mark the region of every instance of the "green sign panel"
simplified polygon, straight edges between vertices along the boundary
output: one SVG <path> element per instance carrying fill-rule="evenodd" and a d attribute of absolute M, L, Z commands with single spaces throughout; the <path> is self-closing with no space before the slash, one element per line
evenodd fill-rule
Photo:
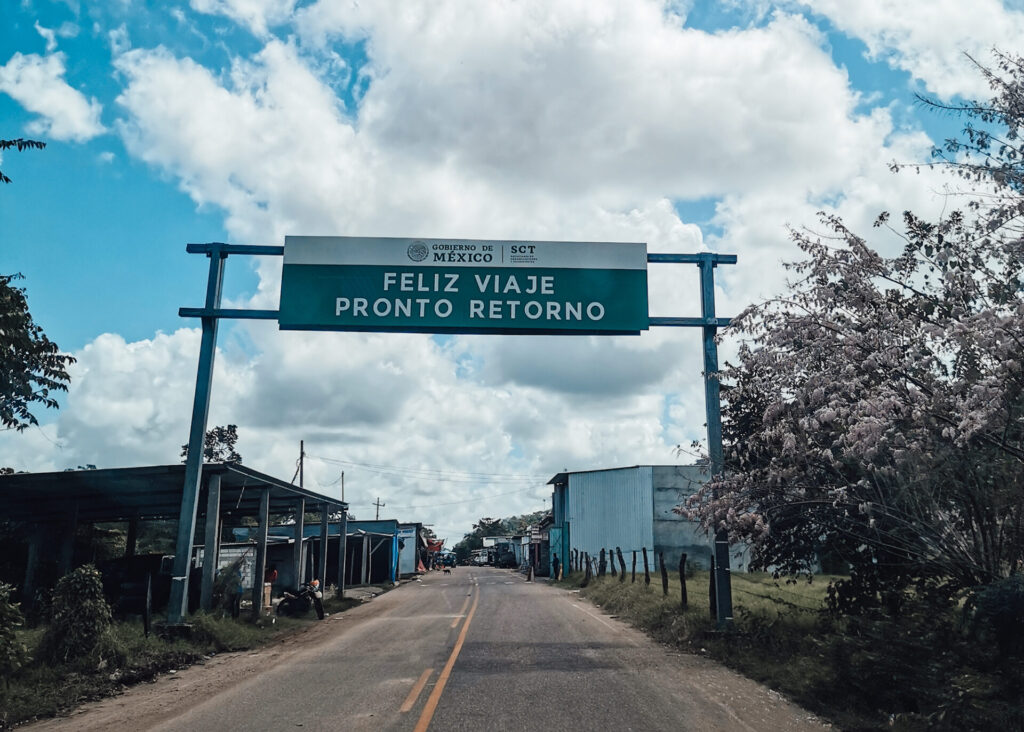
<path fill-rule="evenodd" d="M 285 244 L 279 319 L 280 329 L 454 333 L 588 334 L 635 334 L 649 327 L 645 244 L 597 242 L 545 242 L 288 236 Z"/>

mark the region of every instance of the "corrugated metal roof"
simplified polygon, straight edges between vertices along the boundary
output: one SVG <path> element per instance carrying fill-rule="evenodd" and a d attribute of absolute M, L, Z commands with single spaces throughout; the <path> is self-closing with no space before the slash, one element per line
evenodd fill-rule
<path fill-rule="evenodd" d="M 185 465 L 173 465 L 0 475 L 0 518 L 17 521 L 38 522 L 67 519 L 69 515 L 75 515 L 79 521 L 118 521 L 136 518 L 147 519 L 177 518 L 181 510 Z M 230 508 L 243 515 L 255 515 L 259 505 L 260 489 L 270 489 L 270 509 L 272 513 L 290 511 L 298 498 L 304 498 L 309 506 L 321 504 L 340 510 L 349 504 L 293 485 L 240 464 L 208 463 L 202 467 L 203 480 L 214 474 L 221 475 L 221 513 Z M 205 510 L 205 502 L 201 500 L 198 508 L 201 515 Z"/>
<path fill-rule="evenodd" d="M 639 465 L 608 468 L 600 468 L 587 470 L 573 471 L 566 471 L 555 474 L 546 484 L 553 485 L 565 484 L 569 475 L 578 475 L 641 468 L 687 468 L 695 466 L 685 465 L 668 464 L 656 465 Z"/>

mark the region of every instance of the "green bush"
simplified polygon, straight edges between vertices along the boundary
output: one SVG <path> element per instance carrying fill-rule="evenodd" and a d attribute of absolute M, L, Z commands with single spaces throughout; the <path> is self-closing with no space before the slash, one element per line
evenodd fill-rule
<path fill-rule="evenodd" d="M 29 655 L 25 646 L 17 637 L 15 630 L 23 625 L 23 617 L 18 604 L 11 601 L 11 595 L 14 588 L 10 585 L 0 581 L 0 676 L 8 685 L 11 676 L 29 661 Z"/>
<path fill-rule="evenodd" d="M 970 595 L 964 605 L 963 614 L 963 624 L 971 637 L 982 642 L 993 642 L 998 650 L 999 658 L 1024 655 L 1024 642 L 1020 630 L 1024 625 L 1024 575 L 1018 574 L 975 589 Z"/>
<path fill-rule="evenodd" d="M 48 661 L 57 663 L 80 662 L 91 659 L 109 629 L 111 622 L 111 612 L 103 593 L 101 573 L 92 565 L 86 565 L 73 571 L 58 581 L 53 591 L 52 618 L 40 645 L 43 655 Z"/>

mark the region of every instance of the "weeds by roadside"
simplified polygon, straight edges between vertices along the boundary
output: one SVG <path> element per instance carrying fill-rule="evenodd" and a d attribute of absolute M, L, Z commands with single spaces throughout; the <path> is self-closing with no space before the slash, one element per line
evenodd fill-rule
<path fill-rule="evenodd" d="M 1001 656 L 995 643 L 973 641 L 964 633 L 954 612 L 939 616 L 911 608 L 898 619 L 879 615 L 835 616 L 824 609 L 829 577 L 816 577 L 813 583 L 788 584 L 762 574 L 733 574 L 734 627 L 728 633 L 717 633 L 710 617 L 708 602 L 708 574 L 699 572 L 687 579 L 689 607 L 681 610 L 679 576 L 671 578 L 667 597 L 659 586 L 604 577 L 579 590 L 581 595 L 664 643 L 713 658 L 778 691 L 845 730 L 893 729 L 908 730 L 1024 729 L 1024 662 L 1018 657 Z M 584 575 L 577 573 L 557 586 L 578 589 Z"/>

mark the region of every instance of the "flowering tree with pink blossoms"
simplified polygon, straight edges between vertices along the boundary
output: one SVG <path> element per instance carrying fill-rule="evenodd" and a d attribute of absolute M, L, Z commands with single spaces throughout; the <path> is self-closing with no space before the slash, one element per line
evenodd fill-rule
<path fill-rule="evenodd" d="M 996 70 L 981 69 L 995 91 L 991 101 L 954 108 L 969 121 L 962 137 L 937 150 L 934 165 L 945 166 L 959 179 L 963 206 L 933 223 L 904 212 L 899 230 L 906 244 L 897 256 L 885 257 L 836 217 L 822 215 L 823 234 L 792 233 L 806 259 L 788 266 L 793 276 L 787 294 L 741 312 L 726 334 L 741 340 L 737 362 L 722 369 L 726 470 L 678 510 L 698 518 L 710 531 L 725 526 L 732 540 L 750 545 L 753 565 L 787 576 L 808 572 L 821 557 L 835 557 L 850 566 L 850 578 L 829 588 L 833 608 L 850 611 L 881 604 L 896 613 L 907 589 L 947 599 L 964 589 L 984 585 L 1019 572 L 1024 561 L 1024 191 L 1024 66 L 1022 59 L 998 54 Z M 875 227 L 891 227 L 888 214 L 881 214 Z"/>

